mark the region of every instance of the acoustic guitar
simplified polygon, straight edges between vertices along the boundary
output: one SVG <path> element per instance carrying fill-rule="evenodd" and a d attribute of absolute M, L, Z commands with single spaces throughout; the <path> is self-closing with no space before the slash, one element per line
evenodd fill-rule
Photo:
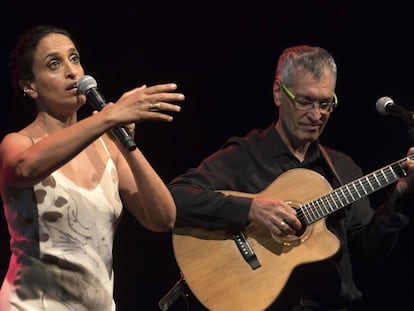
<path fill-rule="evenodd" d="M 265 310 L 275 301 L 283 289 L 292 272 L 297 266 L 326 259 L 334 255 L 340 247 L 338 238 L 326 228 L 325 219 L 328 215 L 395 182 L 406 173 L 402 167 L 405 160 L 414 158 L 406 157 L 400 160 L 340 187 L 334 190 L 323 176 L 311 170 L 300 168 L 287 171 L 274 180 L 265 190 L 256 194 L 241 193 L 236 191 L 219 191 L 227 195 L 250 197 L 259 197 L 271 199 L 282 199 L 296 209 L 298 217 L 302 223 L 303 230 L 285 238 L 278 238 L 265 229 L 255 224 L 250 224 L 242 232 L 232 233 L 223 230 L 211 230 L 189 227 L 176 227 L 173 231 L 172 243 L 177 263 L 186 281 L 187 285 L 198 301 L 211 311 L 245 311 Z"/>

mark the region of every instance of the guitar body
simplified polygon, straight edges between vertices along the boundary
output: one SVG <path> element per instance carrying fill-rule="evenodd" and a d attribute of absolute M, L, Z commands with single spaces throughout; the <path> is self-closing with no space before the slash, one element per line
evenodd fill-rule
<path fill-rule="evenodd" d="M 233 239 L 233 235 L 223 230 L 207 230 L 199 228 L 181 227 L 175 228 L 173 232 L 173 246 L 177 263 L 186 280 L 187 285 L 198 300 L 208 309 L 214 311 L 226 311 L 230 310 L 247 311 L 264 310 L 274 302 L 284 287 L 294 269 L 299 265 L 327 259 L 336 253 L 339 249 L 339 240 L 326 228 L 325 217 L 308 226 L 301 236 L 294 235 L 281 240 L 274 237 L 267 231 L 253 224 L 248 226 L 244 232 L 247 240 L 260 263 L 260 267 L 253 269 L 247 262 L 242 255 Z M 231 191 L 220 191 L 227 195 L 236 195 L 246 197 L 260 197 L 272 199 L 282 199 L 295 207 L 302 203 L 316 198 L 332 191 L 331 187 L 324 177 L 313 171 L 305 169 L 292 169 L 281 175 L 262 192 L 255 194 L 248 194 Z"/>

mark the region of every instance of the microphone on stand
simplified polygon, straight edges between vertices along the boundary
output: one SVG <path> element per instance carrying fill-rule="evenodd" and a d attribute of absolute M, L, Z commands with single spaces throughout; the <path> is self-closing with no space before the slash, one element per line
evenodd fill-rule
<path fill-rule="evenodd" d="M 389 97 L 384 96 L 378 99 L 376 103 L 376 108 L 379 113 L 383 115 L 390 115 L 398 117 L 404 121 L 407 125 L 409 127 L 408 132 L 411 144 L 414 144 L 414 112 L 408 110 L 401 106 L 395 104 L 393 100 Z"/>
<path fill-rule="evenodd" d="M 97 82 L 92 76 L 86 75 L 77 80 L 77 88 L 80 93 L 85 95 L 89 103 L 91 104 L 93 108 L 99 111 L 107 104 L 107 102 L 97 88 Z M 136 144 L 128 129 L 125 127 L 116 127 L 111 130 L 114 135 L 118 140 L 127 150 L 132 151 L 136 148 Z"/>
<path fill-rule="evenodd" d="M 383 115 L 390 115 L 398 117 L 407 123 L 407 125 L 414 126 L 414 112 L 408 110 L 403 107 L 396 104 L 394 102 L 390 97 L 385 96 L 378 99 L 376 103 L 376 108 L 379 113 Z"/>

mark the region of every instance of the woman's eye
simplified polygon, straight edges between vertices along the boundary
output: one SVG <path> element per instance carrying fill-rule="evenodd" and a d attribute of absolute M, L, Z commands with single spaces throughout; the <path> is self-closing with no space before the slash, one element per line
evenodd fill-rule
<path fill-rule="evenodd" d="M 59 63 L 57 60 L 53 60 L 49 62 L 48 67 L 53 69 L 57 67 L 58 67 Z"/>

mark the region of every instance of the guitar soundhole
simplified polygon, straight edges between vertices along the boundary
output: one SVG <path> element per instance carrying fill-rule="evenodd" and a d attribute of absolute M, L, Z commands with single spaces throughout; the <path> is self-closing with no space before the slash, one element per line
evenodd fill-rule
<path fill-rule="evenodd" d="M 300 237 L 305 234 L 305 233 L 307 229 L 307 225 L 304 223 L 302 223 L 302 225 L 301 229 L 296 231 L 295 236 Z"/>
<path fill-rule="evenodd" d="M 303 227 L 303 229 L 299 231 L 297 231 L 295 235 L 288 235 L 283 237 L 279 237 L 272 234 L 272 238 L 278 243 L 283 245 L 284 246 L 295 246 L 299 245 L 308 239 L 311 234 L 313 229 L 313 225 L 308 225 L 310 226 Z"/>
<path fill-rule="evenodd" d="M 272 238 L 277 242 L 285 246 L 296 246 L 302 243 L 308 239 L 311 234 L 313 230 L 313 226 L 311 225 L 306 225 L 306 224 L 302 222 L 302 226 L 300 230 L 296 231 L 297 232 L 293 235 L 288 235 L 284 237 L 280 237 L 274 236 L 272 233 Z M 290 201 L 285 201 L 293 207 L 296 208 L 299 206 L 299 203 L 294 202 Z"/>

